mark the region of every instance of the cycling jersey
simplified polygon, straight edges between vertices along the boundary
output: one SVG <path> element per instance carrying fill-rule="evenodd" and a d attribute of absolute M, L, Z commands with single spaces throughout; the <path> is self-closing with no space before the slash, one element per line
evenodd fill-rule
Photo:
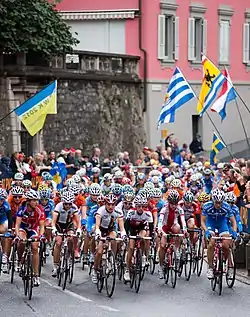
<path fill-rule="evenodd" d="M 12 227 L 12 217 L 11 208 L 8 202 L 6 201 L 5 200 L 3 204 L 0 208 L 0 225 L 8 222 L 8 229 L 11 229 Z"/>
<path fill-rule="evenodd" d="M 231 206 L 231 209 L 236 220 L 237 226 L 238 231 L 241 232 L 243 231 L 243 228 L 241 220 L 239 208 L 238 208 L 235 204 Z M 228 218 L 228 225 L 230 233 L 234 230 L 232 230 L 232 225 L 230 220 Z"/>
<path fill-rule="evenodd" d="M 16 215 L 16 214 L 22 205 L 22 203 L 23 203 L 25 199 L 23 198 L 21 198 L 19 203 L 17 204 L 14 200 L 12 196 L 11 195 L 8 199 L 8 202 L 10 206 L 12 215 L 12 220 L 15 221 Z"/>
<path fill-rule="evenodd" d="M 103 195 L 106 195 L 110 193 L 112 186 L 113 185 L 108 186 L 104 184 L 106 183 L 102 183 L 101 186 L 101 190 Z"/>
<path fill-rule="evenodd" d="M 197 204 L 194 202 L 192 202 L 191 206 L 187 206 L 183 200 L 181 201 L 180 201 L 178 205 L 183 209 L 185 218 L 186 221 L 190 219 L 194 215 L 199 213 L 199 209 Z"/>
<path fill-rule="evenodd" d="M 131 233 L 131 235 L 135 235 L 139 233 L 139 231 L 146 230 L 150 229 L 149 228 L 149 224 L 153 223 L 153 219 L 152 214 L 150 211 L 143 211 L 140 215 L 136 210 L 132 209 L 128 212 L 127 217 L 125 223 L 126 231 Z"/>
<path fill-rule="evenodd" d="M 39 204 L 35 209 L 30 212 L 28 211 L 26 206 L 22 206 L 18 211 L 16 216 L 21 218 L 21 222 L 20 229 L 21 230 L 26 232 L 29 239 L 32 236 L 37 236 L 39 231 L 40 222 L 45 220 L 45 214 L 43 209 Z"/>
<path fill-rule="evenodd" d="M 90 208 L 87 219 L 86 228 L 89 234 L 91 233 L 95 225 L 96 221 L 95 216 L 99 208 L 99 206 L 98 205 L 94 205 L 94 206 Z"/>
<path fill-rule="evenodd" d="M 187 187 L 195 196 L 199 191 L 200 190 L 201 190 L 203 186 L 202 185 L 200 182 L 195 182 L 197 183 L 191 182 L 190 181 L 187 185 Z"/>
<path fill-rule="evenodd" d="M 66 224 L 68 224 L 72 222 L 72 219 L 74 215 L 78 212 L 78 209 L 76 205 L 74 203 L 69 210 L 65 210 L 62 202 L 61 202 L 55 206 L 54 212 L 57 214 L 58 214 L 57 221 L 57 223 Z"/>
<path fill-rule="evenodd" d="M 51 199 L 50 198 L 45 206 L 43 205 L 41 205 L 45 213 L 46 219 L 52 219 L 52 211 L 54 210 L 55 206 L 54 201 Z"/>
<path fill-rule="evenodd" d="M 100 225 L 100 230 L 103 231 L 114 231 L 115 229 L 115 223 L 117 219 L 123 219 L 123 214 L 120 212 L 115 211 L 111 212 L 111 213 L 107 211 L 105 206 L 103 206 L 99 208 L 96 214 L 96 216 L 100 216 L 101 220 Z"/>
<path fill-rule="evenodd" d="M 156 206 L 158 214 L 159 214 L 161 209 L 164 207 L 165 203 L 166 202 L 162 199 L 160 199 L 156 204 Z"/>
<path fill-rule="evenodd" d="M 81 208 L 81 207 L 86 205 L 86 200 L 82 195 L 78 195 L 74 203 L 75 203 L 75 205 L 79 208 L 77 209 Z"/>
<path fill-rule="evenodd" d="M 126 218 L 129 211 L 133 205 L 128 209 L 126 209 L 125 210 L 124 205 L 123 201 L 122 201 L 118 203 L 115 208 L 115 211 L 117 211 L 123 214 L 124 218 Z"/>
<path fill-rule="evenodd" d="M 89 211 L 91 208 L 92 207 L 97 205 L 97 202 L 93 201 L 90 196 L 86 198 L 86 202 L 87 212 L 86 211 L 87 217 L 89 215 Z"/>
<path fill-rule="evenodd" d="M 180 206 L 176 206 L 176 207 L 177 208 L 173 209 L 168 205 L 170 204 L 166 204 L 161 210 L 158 224 L 158 227 L 161 231 L 161 229 L 166 233 L 171 232 L 171 228 L 175 225 L 179 223 L 179 219 L 180 219 L 183 231 L 184 230 L 186 230 L 186 224 L 183 210 Z"/>
<path fill-rule="evenodd" d="M 204 175 L 203 179 L 205 190 L 206 193 L 209 194 L 211 193 L 213 186 L 214 180 L 213 176 L 211 176 L 208 178 L 207 179 Z"/>

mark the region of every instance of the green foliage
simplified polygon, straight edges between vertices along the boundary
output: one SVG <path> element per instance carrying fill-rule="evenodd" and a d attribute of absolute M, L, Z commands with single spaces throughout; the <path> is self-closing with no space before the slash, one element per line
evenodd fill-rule
<path fill-rule="evenodd" d="M 70 31 L 70 28 L 62 19 L 59 12 L 55 10 L 56 1 L 50 3 L 46 0 L 0 0 L 0 52 L 7 52 L 14 53 L 18 52 L 35 53 L 45 57 L 49 57 L 71 51 L 78 42 L 78 40 L 73 37 Z"/>

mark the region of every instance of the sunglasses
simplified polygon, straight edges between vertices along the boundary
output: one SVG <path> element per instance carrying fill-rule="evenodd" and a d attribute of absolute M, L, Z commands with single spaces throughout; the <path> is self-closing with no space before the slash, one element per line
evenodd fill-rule
<path fill-rule="evenodd" d="M 144 205 L 138 205 L 135 207 L 140 208 L 144 208 L 146 206 Z"/>
<path fill-rule="evenodd" d="M 22 196 L 15 195 L 14 194 L 13 199 L 21 199 Z"/>
<path fill-rule="evenodd" d="M 30 189 L 32 187 L 28 186 L 23 186 L 24 189 Z"/>
<path fill-rule="evenodd" d="M 106 203 L 107 206 L 114 207 L 115 205 L 115 203 Z"/>
<path fill-rule="evenodd" d="M 72 206 L 72 203 L 64 203 L 64 206 Z"/>

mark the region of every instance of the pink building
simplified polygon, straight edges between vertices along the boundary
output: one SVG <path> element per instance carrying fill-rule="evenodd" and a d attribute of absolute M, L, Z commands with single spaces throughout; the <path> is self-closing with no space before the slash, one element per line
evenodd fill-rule
<path fill-rule="evenodd" d="M 175 66 L 178 65 L 198 95 L 202 80 L 201 53 L 205 54 L 216 64 L 220 67 L 227 66 L 234 84 L 237 90 L 247 104 L 250 94 L 250 4 L 249 0 L 202 0 L 198 2 L 191 0 L 94 0 L 62 0 L 58 7 L 62 12 L 64 18 L 71 27 L 73 32 L 77 32 L 80 42 L 78 49 L 84 50 L 125 54 L 141 56 L 140 65 L 140 72 L 146 86 L 144 97 L 145 121 L 149 147 L 159 144 L 161 133 L 155 128 L 163 100 L 164 93 Z M 202 135 L 204 147 L 209 149 L 211 145 L 213 127 L 205 114 L 201 119 L 196 112 L 196 100 L 192 100 L 177 112 L 175 124 L 163 124 L 161 128 L 176 133 L 181 143 L 185 142 L 190 143 L 194 135 L 198 132 Z M 227 144 L 235 143 L 244 139 L 244 135 L 234 101 L 228 107 L 227 118 L 221 124 L 220 117 L 208 110 Z M 250 116 L 239 100 L 238 102 L 247 128 L 248 135 L 250 136 Z M 243 145 L 239 142 L 239 151 Z"/>

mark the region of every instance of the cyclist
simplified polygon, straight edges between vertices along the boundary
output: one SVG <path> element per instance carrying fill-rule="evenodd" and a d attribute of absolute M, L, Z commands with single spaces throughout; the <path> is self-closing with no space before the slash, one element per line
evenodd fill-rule
<path fill-rule="evenodd" d="M 105 205 L 99 208 L 96 214 L 96 226 L 95 235 L 97 241 L 101 237 L 108 237 L 115 238 L 117 234 L 115 228 L 117 220 L 119 228 L 121 233 L 121 237 L 124 238 L 126 237 L 126 232 L 124 228 L 124 223 L 122 214 L 115 211 L 115 207 L 117 202 L 117 197 L 113 194 L 108 194 L 105 198 Z M 92 272 L 92 282 L 96 284 L 97 282 L 97 271 L 99 267 L 103 251 L 103 243 L 104 242 L 100 241 L 97 247 L 96 253 L 94 261 L 94 269 Z M 115 254 L 116 252 L 116 243 L 112 243 L 112 247 Z"/>
<path fill-rule="evenodd" d="M 205 190 L 206 193 L 210 194 L 214 186 L 214 178 L 212 174 L 212 170 L 208 168 L 205 168 L 203 172 L 204 176 L 203 175 L 203 179 Z"/>
<path fill-rule="evenodd" d="M 117 204 L 122 201 L 123 188 L 121 184 L 117 183 L 113 184 L 113 185 L 111 189 L 111 193 L 115 195 L 117 198 Z"/>
<path fill-rule="evenodd" d="M 24 174 L 22 173 L 18 173 L 20 172 L 16 173 L 15 172 L 14 179 L 11 185 L 12 187 L 15 186 L 22 186 L 24 177 Z"/>
<path fill-rule="evenodd" d="M 166 234 L 172 233 L 175 234 L 179 234 L 181 231 L 181 226 L 183 231 L 186 236 L 187 230 L 184 213 L 183 209 L 178 205 L 180 198 L 178 191 L 174 190 L 169 190 L 168 194 L 167 203 L 161 210 L 158 225 L 158 230 L 159 236 L 163 232 Z M 165 252 L 167 241 L 166 236 L 162 235 L 160 244 L 159 259 L 160 263 L 159 272 L 159 278 L 162 279 L 164 278 L 163 271 L 163 265 L 165 257 Z M 179 246 L 180 244 L 180 238 L 175 240 L 177 250 L 176 252 L 177 258 L 180 258 Z M 181 223 L 180 227 L 179 219 Z"/>
<path fill-rule="evenodd" d="M 103 177 L 103 181 L 101 185 L 101 188 L 102 194 L 106 195 L 110 193 L 112 185 L 112 178 L 113 178 L 112 174 L 108 173 L 106 173 Z"/>
<path fill-rule="evenodd" d="M 135 236 L 146 237 L 147 233 L 149 229 L 149 225 L 153 223 L 153 219 L 152 214 L 148 209 L 145 210 L 148 204 L 147 199 L 139 195 L 137 195 L 134 200 L 135 208 L 130 210 L 126 218 L 125 224 L 126 232 L 130 234 L 131 236 Z M 124 281 L 130 281 L 130 269 L 132 257 L 133 252 L 135 244 L 135 240 L 130 238 L 129 242 L 128 251 L 126 261 L 126 269 L 124 275 Z M 146 246 L 143 239 L 141 242 L 141 248 L 143 253 L 142 260 L 142 266 L 144 267 L 146 263 L 146 259 L 145 250 Z"/>
<path fill-rule="evenodd" d="M 44 228 L 45 214 L 42 208 L 38 203 L 40 197 L 38 192 L 33 190 L 29 190 L 25 195 L 26 200 L 25 205 L 23 205 L 17 213 L 15 230 L 17 238 L 24 239 L 35 238 L 40 237 L 42 240 L 44 237 Z M 39 242 L 33 242 L 31 243 L 33 257 L 32 257 L 34 277 L 33 279 L 33 283 L 36 287 L 40 285 L 39 274 L 39 256 L 38 252 Z M 18 250 L 18 262 L 20 263 L 24 250 L 25 246 L 22 242 L 19 242 L 17 252 Z"/>
<path fill-rule="evenodd" d="M 30 180 L 26 179 L 24 181 L 23 179 L 22 186 L 24 190 L 24 192 L 26 192 L 30 190 L 31 188 L 32 190 L 32 182 Z"/>
<path fill-rule="evenodd" d="M 230 219 L 232 226 L 232 233 L 233 238 L 237 238 L 237 227 L 235 219 L 232 210 L 230 206 L 225 200 L 225 193 L 218 189 L 214 189 L 211 193 L 212 201 L 207 202 L 203 206 L 201 220 L 201 225 L 206 235 L 207 240 L 209 240 L 211 236 L 215 236 L 215 231 L 218 230 L 219 235 L 223 237 L 229 237 L 228 219 Z M 208 263 L 207 278 L 212 280 L 213 276 L 213 262 L 215 242 L 212 238 L 209 242 L 208 247 L 207 253 Z M 228 258 L 230 243 L 230 241 L 224 240 L 222 244 L 225 260 Z M 228 273 L 230 279 L 233 273 L 230 267 Z"/>
<path fill-rule="evenodd" d="M 134 193 L 129 192 L 125 192 L 123 196 L 123 200 L 116 205 L 115 210 L 117 210 L 122 213 L 125 219 L 126 219 L 127 214 L 129 210 L 133 207 L 133 201 L 135 196 Z"/>
<path fill-rule="evenodd" d="M 237 229 L 239 233 L 241 233 L 243 232 L 243 228 L 241 220 L 240 213 L 239 209 L 237 205 L 235 205 L 235 203 L 237 199 L 236 195 L 232 192 L 229 192 L 225 194 L 225 201 L 230 205 L 234 216 L 237 224 Z M 229 219 L 228 225 L 230 233 L 231 235 L 232 231 L 232 225 Z"/>
<path fill-rule="evenodd" d="M 50 227 L 51 225 L 52 217 L 52 213 L 54 210 L 55 206 L 54 201 L 50 198 L 52 193 L 51 189 L 50 188 L 46 188 L 39 191 L 38 191 L 40 196 L 40 200 L 39 202 L 43 209 L 45 214 L 46 219 L 45 220 L 45 236 L 49 244 L 50 242 L 51 244 L 51 230 L 47 230 L 46 227 Z M 47 256 L 50 254 L 46 253 Z"/>
<path fill-rule="evenodd" d="M 5 234 L 7 238 L 8 237 L 10 236 L 10 232 L 12 228 L 12 215 L 11 208 L 7 200 L 6 200 L 8 195 L 6 191 L 4 189 L 0 188 L 0 234 Z M 6 241 L 0 241 L 0 243 L 2 243 L 3 248 L 2 265 L 2 269 L 4 273 L 8 273 L 8 256 L 10 252 L 10 246 L 11 242 L 10 239 L 6 239 Z"/>
<path fill-rule="evenodd" d="M 75 195 L 70 191 L 65 191 L 62 195 L 60 203 L 56 205 L 52 216 L 52 235 L 56 235 L 58 231 L 60 233 L 66 233 L 70 235 L 74 234 L 75 228 L 76 223 L 76 232 L 79 236 L 81 233 L 81 228 L 79 219 L 78 210 L 77 206 L 73 203 L 75 199 Z M 53 262 L 54 264 L 52 272 L 52 276 L 56 278 L 57 274 L 58 267 L 60 260 L 60 255 L 62 243 L 62 236 L 56 236 L 56 242 L 54 249 L 53 258 Z M 69 253 L 73 247 L 73 238 L 69 236 Z"/>
<path fill-rule="evenodd" d="M 143 173 L 138 173 L 137 176 L 137 183 L 135 185 L 135 189 L 136 195 L 140 190 L 142 188 L 143 188 L 146 181 L 146 175 Z"/>

